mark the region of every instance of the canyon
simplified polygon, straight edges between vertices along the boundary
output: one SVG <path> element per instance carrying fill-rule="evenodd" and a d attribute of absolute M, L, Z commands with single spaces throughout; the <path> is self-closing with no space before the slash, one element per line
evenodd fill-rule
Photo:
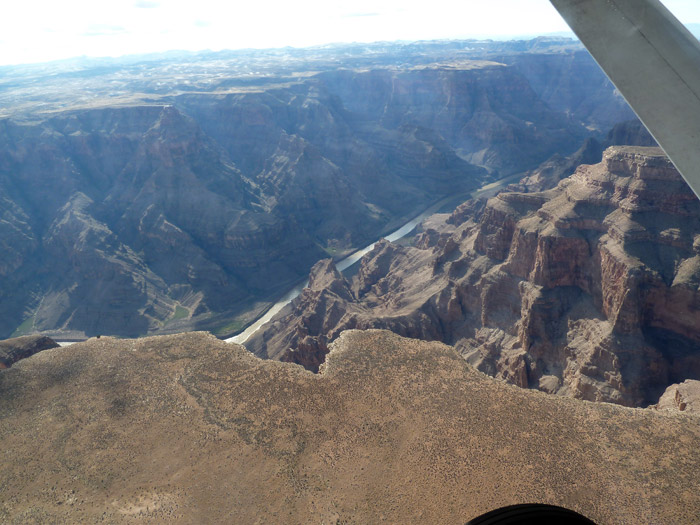
<path fill-rule="evenodd" d="M 532 169 L 556 153 L 568 156 L 590 136 L 603 137 L 614 124 L 633 115 L 581 46 L 569 40 L 540 39 L 524 42 L 432 42 L 283 50 L 205 53 L 60 63 L 6 69 L 0 84 L 0 249 L 0 337 L 38 333 L 71 340 L 104 333 L 129 337 L 204 328 L 224 337 L 240 330 L 287 289 L 302 281 L 314 263 L 329 256 L 336 258 L 373 241 L 446 195 L 466 194 L 486 182 Z M 565 82 L 573 74 L 581 81 Z"/>
<path fill-rule="evenodd" d="M 527 42 L 448 41 L 320 46 L 315 48 L 162 54 L 0 68 L 0 340 L 0 363 L 0 520 L 4 523 L 463 523 L 499 506 L 537 502 L 571 508 L 598 523 L 695 523 L 700 505 L 697 475 L 700 464 L 700 202 L 579 43 L 564 39 L 538 38 Z M 241 345 L 220 340 L 240 330 L 308 275 L 308 287 Z M 396 242 L 376 239 L 448 197 L 457 206 L 425 218 L 412 234 Z M 373 249 L 342 274 L 334 262 L 375 240 Z M 60 347 L 46 335 L 64 339 L 89 339 Z M 488 193 L 473 191 L 498 181 Z"/>
<path fill-rule="evenodd" d="M 324 361 L 330 343 L 346 329 L 383 328 L 406 337 L 450 343 L 473 367 L 514 385 L 577 398 L 636 406 L 655 404 L 669 384 L 700 378 L 700 306 L 700 203 L 658 147 L 612 146 L 605 150 L 601 163 L 581 165 L 561 181 L 534 172 L 514 187 L 522 190 L 530 179 L 538 188 L 547 180 L 555 187 L 541 191 L 505 191 L 488 200 L 467 201 L 450 214 L 438 214 L 426 220 L 411 246 L 381 242 L 361 260 L 359 270 L 348 279 L 339 273 L 330 259 L 317 263 L 311 271 L 308 289 L 246 342 L 246 347 L 259 356 L 297 363 L 315 372 Z M 551 176 L 551 162 L 542 167 Z"/>

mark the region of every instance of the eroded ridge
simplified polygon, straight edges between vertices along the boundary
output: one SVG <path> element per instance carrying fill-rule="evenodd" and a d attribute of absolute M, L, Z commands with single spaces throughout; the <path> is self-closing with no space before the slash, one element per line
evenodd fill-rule
<path fill-rule="evenodd" d="M 426 221 L 412 248 L 381 241 L 361 262 L 358 274 L 347 280 L 327 261 L 313 268 L 309 287 L 245 345 L 259 355 L 299 363 L 314 371 L 323 360 L 330 344 L 345 328 L 384 328 L 409 337 L 450 343 L 477 369 L 516 385 L 579 398 L 640 406 L 656 403 L 668 385 L 700 376 L 700 203 L 659 148 L 614 146 L 607 149 L 600 164 L 582 165 L 552 189 L 538 192 L 504 192 L 486 201 L 468 201 L 449 215 L 436 215 Z"/>

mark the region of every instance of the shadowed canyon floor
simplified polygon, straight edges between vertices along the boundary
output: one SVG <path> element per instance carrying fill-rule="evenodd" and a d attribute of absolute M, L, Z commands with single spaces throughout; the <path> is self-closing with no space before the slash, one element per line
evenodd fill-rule
<path fill-rule="evenodd" d="M 440 343 L 412 340 L 377 330 L 345 332 L 335 344 L 320 374 L 313 374 L 296 365 L 257 359 L 239 346 L 226 344 L 203 332 L 133 340 L 95 339 L 69 347 L 43 351 L 0 372 L 0 491 L 0 520 L 4 523 L 150 522 L 223 523 L 461 523 L 497 506 L 534 501 L 567 506 L 602 524 L 645 523 L 686 524 L 699 522 L 700 424 L 695 416 L 580 401 L 517 388 L 479 373 L 450 348 Z"/>

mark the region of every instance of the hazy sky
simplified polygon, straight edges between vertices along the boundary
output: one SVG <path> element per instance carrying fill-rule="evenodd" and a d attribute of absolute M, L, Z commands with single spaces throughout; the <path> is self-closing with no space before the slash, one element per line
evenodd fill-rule
<path fill-rule="evenodd" d="M 5 4 L 0 22 L 0 64 L 14 64 L 80 56 L 114 56 L 179 49 L 195 50 L 302 46 L 336 42 L 449 38 L 474 38 L 540 34 L 569 30 L 547 0 L 358 0 L 344 1 L 322 0 L 81 0 L 14 0 Z M 667 0 L 663 2 L 684 23 L 700 22 L 700 0 Z"/>

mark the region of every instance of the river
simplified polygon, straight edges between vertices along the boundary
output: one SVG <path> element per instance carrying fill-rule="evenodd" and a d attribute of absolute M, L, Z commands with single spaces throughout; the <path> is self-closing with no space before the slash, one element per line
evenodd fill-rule
<path fill-rule="evenodd" d="M 469 194 L 449 196 L 432 205 L 420 214 L 410 220 L 393 232 L 383 237 L 389 241 L 393 242 L 407 235 L 426 218 L 452 202 L 456 206 L 470 198 L 476 198 L 486 196 L 490 193 L 494 193 L 507 184 L 520 179 L 523 174 L 516 174 L 485 185 Z M 250 325 L 242 332 L 232 337 L 225 339 L 225 341 L 242 344 L 254 333 L 301 293 L 308 284 L 308 280 L 291 289 L 260 317 Z M 343 272 L 359 261 L 361 257 L 373 249 L 375 242 L 357 251 L 336 262 L 336 266 L 339 271 Z M 76 341 L 57 341 L 60 346 L 67 346 L 72 344 Z"/>
<path fill-rule="evenodd" d="M 453 195 L 437 202 L 393 232 L 383 237 L 387 240 L 393 242 L 407 235 L 426 218 L 435 213 L 451 201 L 455 201 L 455 206 L 468 199 L 481 197 L 496 191 L 505 185 L 521 178 L 523 174 L 517 174 L 485 185 L 469 194 L 465 194 L 461 197 Z M 290 290 L 276 303 L 259 318 L 251 324 L 242 332 L 224 341 L 242 344 L 254 333 L 301 293 L 308 284 L 308 280 Z M 373 249 L 375 242 L 366 247 L 356 251 L 344 258 L 336 262 L 336 268 L 342 273 L 356 263 L 367 253 Z"/>
<path fill-rule="evenodd" d="M 303 289 L 309 284 L 307 279 L 303 284 L 299 284 L 289 291 L 276 303 L 259 318 L 242 332 L 224 341 L 231 342 L 242 344 L 255 332 L 266 323 L 284 307 L 300 294 Z M 441 201 L 419 215 L 415 217 L 395 231 L 383 238 L 393 242 L 405 236 L 409 233 L 423 220 L 430 215 L 434 214 L 445 202 Z M 336 262 L 336 267 L 341 273 L 356 263 L 367 253 L 373 249 L 375 242 L 366 247 L 356 251 L 344 258 Z"/>

